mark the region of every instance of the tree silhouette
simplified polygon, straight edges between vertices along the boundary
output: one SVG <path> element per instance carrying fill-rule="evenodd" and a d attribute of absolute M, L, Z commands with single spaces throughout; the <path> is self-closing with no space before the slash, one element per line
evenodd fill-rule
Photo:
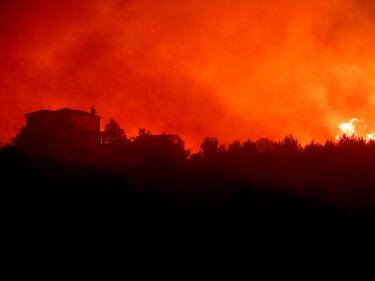
<path fill-rule="evenodd" d="M 104 133 L 105 137 L 105 143 L 110 144 L 124 142 L 126 141 L 126 137 L 125 132 L 120 126 L 118 122 L 111 118 L 108 123 L 105 127 Z"/>
<path fill-rule="evenodd" d="M 280 144 L 283 150 L 285 150 L 291 152 L 295 152 L 300 150 L 301 148 L 301 147 L 298 142 L 299 141 L 292 136 L 293 135 L 288 135 L 282 140 Z"/>
<path fill-rule="evenodd" d="M 151 132 L 145 128 L 140 128 L 138 131 L 138 135 L 140 136 L 147 135 L 151 135 Z"/>
<path fill-rule="evenodd" d="M 199 152 L 189 155 L 180 136 L 166 134 L 154 135 L 145 129 L 139 129 L 139 135 L 131 139 L 127 139 L 124 131 L 116 121 L 111 119 L 102 134 L 105 141 L 80 154 L 81 150 L 65 150 L 57 156 L 48 151 L 42 155 L 27 153 L 19 147 L 26 143 L 32 143 L 33 151 L 37 151 L 35 144 L 41 146 L 51 140 L 44 136 L 41 143 L 37 133 L 30 132 L 23 128 L 11 145 L 0 149 L 0 170 L 2 174 L 2 185 L 17 194 L 15 198 L 25 190 L 25 201 L 45 204 L 61 200 L 57 206 L 62 209 L 70 199 L 78 201 L 75 211 L 82 209 L 96 210 L 89 202 L 98 202 L 111 211 L 108 216 L 115 214 L 120 221 L 128 213 L 145 213 L 145 217 L 136 215 L 136 220 L 151 216 L 152 220 L 169 217 L 172 223 L 188 218 L 191 222 L 200 216 L 205 224 L 208 216 L 213 220 L 219 218 L 209 215 L 222 216 L 218 220 L 248 224 L 255 219 L 259 221 L 271 217 L 276 220 L 293 218 L 299 221 L 323 221 L 342 213 L 365 215 L 375 219 L 375 178 L 373 174 L 375 167 L 375 143 L 359 138 L 345 136 L 336 141 L 331 140 L 321 144 L 312 142 L 303 146 L 291 135 L 277 142 L 267 139 L 235 141 L 224 147 L 214 136 L 203 139 Z M 35 206 L 26 203 L 22 208 Z M 21 189 L 13 188 L 21 185 Z"/>
<path fill-rule="evenodd" d="M 207 137 L 207 139 L 206 137 L 201 145 L 201 151 L 203 155 L 207 158 L 211 158 L 217 156 L 217 155 L 219 151 L 219 140 L 213 137 Z"/>

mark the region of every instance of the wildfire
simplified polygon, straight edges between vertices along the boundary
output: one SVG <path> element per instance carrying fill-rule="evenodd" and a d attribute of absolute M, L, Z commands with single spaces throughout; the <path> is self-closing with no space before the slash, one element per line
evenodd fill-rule
<path fill-rule="evenodd" d="M 360 120 L 356 118 L 353 118 L 348 121 L 340 124 L 338 126 L 341 131 L 342 135 L 340 136 L 336 136 L 336 140 L 341 140 L 339 139 L 343 136 L 350 137 L 355 137 L 357 134 L 356 123 L 360 122 Z M 371 132 L 366 134 L 365 135 L 366 142 L 375 141 L 375 132 Z M 364 138 L 364 135 L 358 136 Z M 367 126 L 364 126 L 364 128 L 367 128 Z"/>
<path fill-rule="evenodd" d="M 368 134 L 367 134 L 366 138 L 367 142 L 374 141 L 375 143 L 375 133 L 373 132 Z"/>
<path fill-rule="evenodd" d="M 339 124 L 338 126 L 342 132 L 344 136 L 353 137 L 356 133 L 355 123 L 359 122 L 359 119 L 355 118 L 352 118 L 350 121 Z"/>

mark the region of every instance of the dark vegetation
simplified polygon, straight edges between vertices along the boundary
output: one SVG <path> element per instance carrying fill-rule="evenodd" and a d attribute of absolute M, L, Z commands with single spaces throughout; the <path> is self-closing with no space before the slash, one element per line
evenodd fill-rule
<path fill-rule="evenodd" d="M 291 226 L 305 226 L 339 223 L 371 222 L 375 214 L 375 143 L 355 138 L 342 137 L 340 141 L 321 144 L 312 143 L 303 147 L 291 135 L 278 142 L 262 139 L 256 141 L 234 142 L 227 146 L 221 145 L 216 138 L 207 138 L 203 141 L 200 152 L 192 154 L 184 148 L 184 142 L 176 136 L 166 135 L 155 136 L 145 130 L 141 130 L 136 138 L 127 139 L 124 132 L 114 120 L 106 128 L 105 138 L 101 145 L 84 147 L 67 147 L 57 153 L 47 147 L 24 147 L 16 145 L 20 138 L 26 138 L 22 133 L 9 145 L 4 146 L 0 151 L 1 191 L 8 218 L 16 225 L 61 225 L 79 227 L 107 226 L 131 230 L 136 226 L 156 229 L 175 227 L 189 228 L 226 227 L 251 229 L 258 225 Z"/>

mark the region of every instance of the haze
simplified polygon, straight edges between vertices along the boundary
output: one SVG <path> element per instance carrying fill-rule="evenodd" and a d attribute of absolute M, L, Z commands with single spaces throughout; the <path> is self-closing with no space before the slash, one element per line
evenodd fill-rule
<path fill-rule="evenodd" d="M 370 0 L 266 0 L 260 1 L 212 0 L 124 0 L 60 0 L 1 0 L 0 6 L 0 140 L 9 141 L 23 125 L 23 114 L 43 108 L 53 109 L 68 107 L 88 110 L 93 105 L 106 122 L 111 116 L 118 121 L 131 137 L 140 128 L 146 128 L 156 133 L 176 133 L 186 140 L 189 147 L 196 148 L 205 136 L 215 136 L 225 143 L 236 139 L 268 137 L 275 140 L 291 133 L 303 142 L 312 140 L 321 141 L 336 136 L 339 122 L 353 118 L 361 120 L 370 128 L 375 128 L 375 79 L 374 54 L 375 2 Z"/>

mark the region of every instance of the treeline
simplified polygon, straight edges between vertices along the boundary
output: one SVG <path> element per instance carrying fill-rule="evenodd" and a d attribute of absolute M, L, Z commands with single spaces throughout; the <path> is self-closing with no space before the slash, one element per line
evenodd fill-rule
<path fill-rule="evenodd" d="M 290 135 L 280 141 L 261 139 L 256 141 L 234 142 L 226 146 L 219 143 L 216 138 L 210 137 L 204 140 L 198 153 L 192 153 L 185 149 L 184 142 L 176 135 L 154 135 L 143 129 L 136 138 L 128 139 L 115 123 L 111 128 L 107 127 L 106 140 L 99 146 L 83 148 L 68 148 L 53 154 L 50 149 L 17 147 L 17 141 L 0 149 L 1 178 L 3 197 L 21 207 L 17 211 L 38 210 L 38 214 L 60 216 L 73 213 L 88 217 L 100 217 L 121 219 L 157 221 L 192 222 L 230 223 L 239 222 L 244 225 L 251 221 L 264 222 L 264 221 L 301 223 L 342 221 L 357 218 L 372 218 L 375 213 L 375 143 L 358 138 L 343 137 L 337 141 L 328 141 L 323 144 L 313 143 L 303 146 Z"/>

